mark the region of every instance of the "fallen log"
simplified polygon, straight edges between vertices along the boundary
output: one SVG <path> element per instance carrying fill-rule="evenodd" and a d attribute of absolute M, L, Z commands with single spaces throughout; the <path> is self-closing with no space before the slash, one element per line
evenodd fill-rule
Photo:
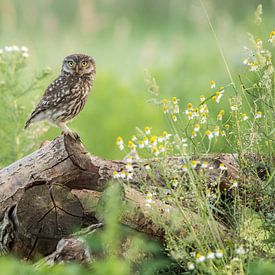
<path fill-rule="evenodd" d="M 87 202 L 93 201 L 95 206 L 107 184 L 113 177 L 114 171 L 125 171 L 125 161 L 105 160 L 89 154 L 80 141 L 76 141 L 69 137 L 62 135 L 31 154 L 21 159 L 0 171 L 0 221 L 0 251 L 11 251 L 22 257 L 30 258 L 38 254 L 47 255 L 54 251 L 56 245 L 60 239 L 64 238 L 82 226 L 97 222 L 94 209 L 89 208 Z M 157 239 L 164 239 L 164 230 L 152 220 L 145 206 L 146 202 L 144 195 L 138 191 L 139 183 L 148 181 L 160 186 L 164 186 L 161 173 L 158 169 L 158 164 L 174 168 L 182 166 L 182 162 L 186 157 L 171 158 L 165 158 L 160 161 L 156 159 L 148 160 L 133 164 L 134 170 L 133 177 L 127 181 L 127 186 L 123 184 L 125 201 L 131 205 L 122 217 L 121 222 L 137 230 L 145 233 Z M 207 155 L 200 158 L 201 162 L 207 160 L 213 169 L 209 170 L 209 177 L 224 179 L 225 184 L 231 179 L 237 178 L 238 164 L 237 155 L 222 154 L 218 155 Z M 197 214 L 190 209 L 186 209 L 178 222 L 179 225 L 184 222 L 192 220 L 197 230 L 203 232 L 204 229 L 199 226 L 200 222 Z M 167 221 L 173 228 L 173 233 L 183 237 L 187 234 L 183 227 L 175 225 L 172 219 Z M 145 165 L 149 163 L 157 169 L 153 181 L 146 171 Z M 160 215 L 163 213 L 162 203 L 156 200 L 156 205 Z M 226 163 L 227 170 L 221 173 L 219 166 L 222 161 Z M 212 225 L 220 232 L 226 229 L 218 223 Z M 179 212 L 176 208 L 172 206 L 172 211 Z M 4 234 L 10 231 L 13 233 Z"/>

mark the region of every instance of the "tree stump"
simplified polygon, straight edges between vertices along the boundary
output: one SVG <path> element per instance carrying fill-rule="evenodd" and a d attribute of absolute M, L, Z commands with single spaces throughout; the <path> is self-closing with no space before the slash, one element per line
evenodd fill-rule
<path fill-rule="evenodd" d="M 14 244 L 13 251 L 17 254 L 24 257 L 30 258 L 34 255 L 48 255 L 54 251 L 59 240 L 81 228 L 83 221 L 83 208 L 78 198 L 70 192 L 69 188 L 55 184 L 51 186 L 45 185 L 35 186 L 27 190 L 24 195 L 19 201 L 15 210 L 16 218 L 17 235 Z"/>

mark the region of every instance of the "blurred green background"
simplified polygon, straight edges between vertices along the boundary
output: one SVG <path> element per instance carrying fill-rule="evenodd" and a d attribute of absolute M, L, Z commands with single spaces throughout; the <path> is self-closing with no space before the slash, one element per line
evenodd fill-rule
<path fill-rule="evenodd" d="M 0 0 L 0 48 L 9 45 L 27 46 L 30 51 L 29 64 L 30 72 L 26 79 L 36 72 L 47 66 L 52 67 L 53 73 L 45 83 L 45 87 L 58 75 L 63 58 L 70 53 L 86 53 L 94 57 L 97 63 L 97 74 L 93 91 L 85 108 L 70 126 L 79 132 L 88 149 L 94 154 L 109 158 L 119 158 L 123 155 L 116 149 L 115 140 L 117 136 L 130 137 L 136 127 L 152 126 L 156 133 L 168 128 L 159 107 L 145 102 L 150 98 L 144 78 L 144 69 L 148 70 L 155 78 L 160 88 L 161 97 L 179 96 L 181 105 L 185 105 L 192 100 L 197 102 L 200 95 L 209 93 L 209 80 L 214 79 L 219 87 L 230 82 L 223 62 L 199 0 L 93 0 L 58 0 Z M 271 31 L 275 24 L 275 0 L 263 1 L 263 22 L 259 27 L 254 24 L 254 12 L 260 1 L 252 0 L 247 1 L 233 0 L 229 1 L 209 0 L 204 2 L 234 77 L 243 72 L 242 61 L 242 47 L 247 44 L 247 30 L 265 39 L 269 38 L 266 30 Z M 42 90 L 37 94 L 28 94 L 25 105 L 31 110 L 42 94 Z M 51 139 L 59 134 L 60 130 L 52 128 L 40 139 Z M 31 101 L 32 105 L 26 105 Z"/>

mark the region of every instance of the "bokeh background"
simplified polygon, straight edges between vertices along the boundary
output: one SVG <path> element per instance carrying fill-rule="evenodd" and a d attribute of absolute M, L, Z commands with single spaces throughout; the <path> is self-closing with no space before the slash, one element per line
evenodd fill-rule
<path fill-rule="evenodd" d="M 146 101 L 150 98 L 144 76 L 145 69 L 154 76 L 160 88 L 161 97 L 177 96 L 180 100 L 181 106 L 198 99 L 201 94 L 207 95 L 209 91 L 209 80 L 214 79 L 218 85 L 225 85 L 230 82 L 216 42 L 210 29 L 200 1 L 194 0 L 83 0 L 76 1 L 70 0 L 0 0 L 0 48 L 9 45 L 27 46 L 31 54 L 28 60 L 29 73 L 26 77 L 26 81 L 36 72 L 47 66 L 52 68 L 53 72 L 45 84 L 45 88 L 59 73 L 62 60 L 66 55 L 73 53 L 86 53 L 94 57 L 97 63 L 97 73 L 93 91 L 83 112 L 72 122 L 71 127 L 78 131 L 87 147 L 94 154 L 108 158 L 121 158 L 121 153 L 116 149 L 115 140 L 117 136 L 130 137 L 137 127 L 152 126 L 156 133 L 169 128 L 160 109 Z M 211 0 L 203 0 L 234 77 L 243 72 L 242 60 L 243 46 L 247 44 L 247 32 L 251 31 L 255 34 L 267 39 L 266 30 L 272 31 L 275 24 L 275 0 L 263 0 L 263 24 L 256 26 L 254 20 L 254 12 L 260 1 L 252 0 L 247 1 L 233 0 L 229 1 Z M 28 94 L 25 99 L 27 108 L 31 109 L 42 94 L 43 90 L 36 94 Z M 59 134 L 60 130 L 51 128 L 41 139 L 51 139 Z"/>

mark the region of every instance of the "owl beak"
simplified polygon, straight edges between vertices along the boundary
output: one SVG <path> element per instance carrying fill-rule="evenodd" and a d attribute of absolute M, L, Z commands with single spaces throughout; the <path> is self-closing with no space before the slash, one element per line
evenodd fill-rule
<path fill-rule="evenodd" d="M 77 65 L 75 68 L 76 73 L 79 73 L 79 67 Z"/>

